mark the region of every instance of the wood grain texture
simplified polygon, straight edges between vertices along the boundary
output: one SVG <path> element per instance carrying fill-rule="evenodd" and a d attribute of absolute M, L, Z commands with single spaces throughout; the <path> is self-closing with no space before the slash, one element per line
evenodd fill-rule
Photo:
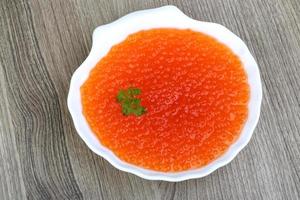
<path fill-rule="evenodd" d="M 112 0 L 54 0 L 50 1 L 28 0 L 0 0 L 0 196 L 0 200 L 37 199 L 139 199 L 185 199 L 189 200 L 200 199 L 300 199 L 300 0 L 254 0 L 250 1 L 226 0 Z M 176 183 L 157 181 L 148 181 L 127 173 L 115 169 L 103 159 L 90 151 L 76 133 L 66 106 L 66 101 L 71 75 L 87 56 L 91 46 L 91 37 L 93 29 L 102 24 L 108 23 L 134 10 L 157 7 L 168 4 L 175 5 L 188 15 L 196 19 L 223 24 L 243 39 L 255 57 L 260 67 L 264 96 L 260 121 L 248 146 L 228 165 L 204 178 Z"/>

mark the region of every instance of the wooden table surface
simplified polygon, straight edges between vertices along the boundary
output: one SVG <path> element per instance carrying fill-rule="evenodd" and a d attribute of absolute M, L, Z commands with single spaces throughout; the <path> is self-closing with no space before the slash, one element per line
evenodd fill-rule
<path fill-rule="evenodd" d="M 0 200 L 37 199 L 131 199 L 182 199 L 186 200 L 199 199 L 300 199 L 300 0 L 254 0 L 250 1 L 234 0 L 110 0 L 1 0 L 0 13 Z M 171 183 L 160 181 L 148 181 L 116 169 L 103 159 L 90 151 L 75 131 L 70 115 L 67 109 L 66 101 L 71 75 L 87 56 L 91 46 L 91 37 L 93 29 L 100 25 L 111 22 L 130 12 L 141 9 L 157 7 L 168 4 L 175 5 L 188 15 L 198 20 L 215 22 L 225 25 L 245 41 L 259 64 L 264 92 L 260 121 L 248 146 L 229 164 L 204 178 L 176 183 Z"/>

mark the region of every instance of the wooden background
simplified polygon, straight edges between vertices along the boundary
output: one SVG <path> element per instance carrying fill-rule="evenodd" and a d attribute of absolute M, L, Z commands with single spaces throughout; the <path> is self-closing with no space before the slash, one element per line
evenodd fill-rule
<path fill-rule="evenodd" d="M 182 199 L 186 200 L 201 199 L 300 199 L 300 0 L 294 0 L 165 0 L 48 0 L 0 0 L 0 196 L 0 200 L 37 199 L 131 199 Z M 230 164 L 218 170 L 205 178 L 177 183 L 171 183 L 159 181 L 148 181 L 127 173 L 117 170 L 100 157 L 90 151 L 76 133 L 67 109 L 66 101 L 71 75 L 87 56 L 90 48 L 92 31 L 99 25 L 111 22 L 131 11 L 162 6 L 172 4 L 177 6 L 188 15 L 199 20 L 216 22 L 225 25 L 244 40 L 255 57 L 260 67 L 264 95 L 260 120 L 250 143 Z"/>

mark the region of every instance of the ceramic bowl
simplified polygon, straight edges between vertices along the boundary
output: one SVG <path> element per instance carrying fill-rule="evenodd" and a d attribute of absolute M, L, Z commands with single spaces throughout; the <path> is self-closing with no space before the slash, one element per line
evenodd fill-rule
<path fill-rule="evenodd" d="M 229 163 L 248 143 L 252 135 L 259 118 L 262 95 L 262 89 L 258 66 L 255 61 L 244 42 L 238 37 L 222 25 L 207 22 L 203 22 L 192 19 L 187 16 L 174 6 L 165 6 L 163 7 L 133 12 L 109 24 L 103 25 L 96 28 L 93 33 L 93 42 L 91 50 L 87 58 L 74 73 L 71 80 L 68 98 L 68 107 L 72 117 L 76 129 L 79 135 L 91 150 L 104 158 L 115 167 L 123 171 L 128 172 L 149 180 L 181 181 L 189 179 L 204 177 L 221 167 Z M 101 58 L 107 54 L 112 46 L 121 42 L 130 34 L 143 30 L 151 29 L 153 28 L 167 28 L 190 29 L 207 34 L 213 37 L 229 47 L 241 60 L 248 76 L 248 80 L 250 87 L 250 100 L 248 105 L 249 111 L 248 118 L 239 137 L 229 148 L 223 155 L 206 166 L 196 169 L 179 172 L 162 172 L 145 169 L 125 162 L 121 160 L 111 151 L 100 143 L 89 126 L 82 112 L 82 108 L 80 92 L 80 87 L 88 77 L 91 70 Z"/>

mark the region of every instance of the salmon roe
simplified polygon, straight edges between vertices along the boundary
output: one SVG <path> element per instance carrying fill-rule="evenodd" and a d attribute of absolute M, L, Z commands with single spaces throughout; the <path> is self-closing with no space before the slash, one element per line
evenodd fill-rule
<path fill-rule="evenodd" d="M 229 48 L 208 35 L 190 30 L 168 29 L 163 28 L 141 31 L 130 35 L 122 42 L 112 47 L 108 54 L 98 62 L 81 88 L 81 96 L 84 115 L 90 127 L 102 144 L 112 151 L 122 160 L 134 165 L 144 168 L 163 172 L 180 171 L 202 167 L 222 155 L 239 136 L 246 120 L 248 112 L 249 86 L 247 80 L 247 76 L 240 60 Z M 122 114 L 121 105 L 115 100 L 119 90 L 134 87 L 141 89 L 140 97 L 142 106 L 146 108 L 146 113 L 140 116 L 131 115 L 127 116 Z"/>

